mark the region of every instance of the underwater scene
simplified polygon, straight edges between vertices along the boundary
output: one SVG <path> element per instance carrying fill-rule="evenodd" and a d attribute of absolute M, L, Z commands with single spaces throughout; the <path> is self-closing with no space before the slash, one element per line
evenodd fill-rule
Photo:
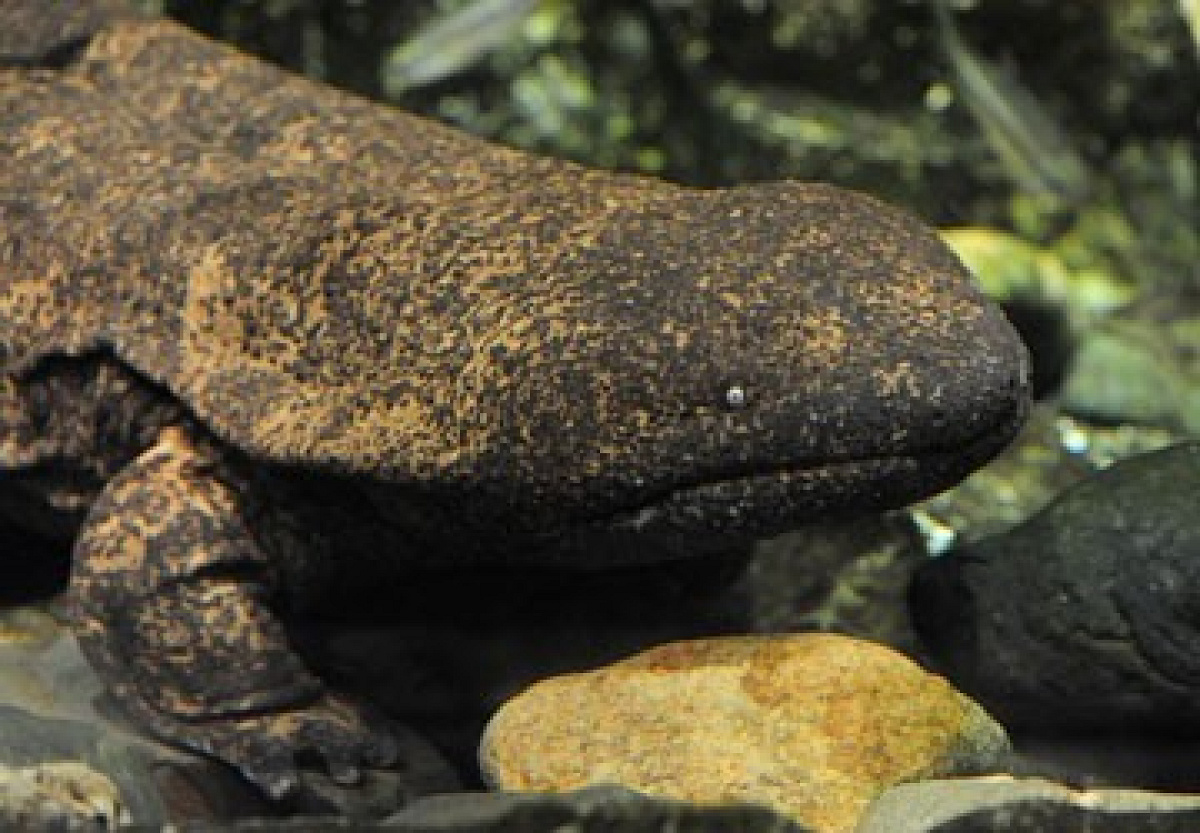
<path fill-rule="evenodd" d="M 0 828 L 7 830 L 780 831 L 823 833 L 1200 830 L 1200 2 L 1192 0 L 235 0 L 8 0 L 0 5 L 0 616 Z"/>

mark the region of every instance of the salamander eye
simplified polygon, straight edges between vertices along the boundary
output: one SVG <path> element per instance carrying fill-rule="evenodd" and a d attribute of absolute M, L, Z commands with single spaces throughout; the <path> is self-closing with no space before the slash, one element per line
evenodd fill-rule
<path fill-rule="evenodd" d="M 746 391 L 742 386 L 736 385 L 732 385 L 725 390 L 724 397 L 724 402 L 727 407 L 731 409 L 741 409 L 747 405 L 748 399 Z"/>

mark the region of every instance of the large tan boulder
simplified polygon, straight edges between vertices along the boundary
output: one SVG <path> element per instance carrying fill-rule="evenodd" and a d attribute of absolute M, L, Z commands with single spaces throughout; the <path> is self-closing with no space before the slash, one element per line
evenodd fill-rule
<path fill-rule="evenodd" d="M 957 755 L 1007 750 L 1006 734 L 977 704 L 905 657 L 883 646 L 832 634 L 806 634 L 717 638 L 666 644 L 599 670 L 542 680 L 505 704 L 489 722 L 480 750 L 481 765 L 492 786 L 505 790 L 564 791 L 601 783 L 617 783 L 652 795 L 699 802 L 750 801 L 770 806 L 822 831 L 851 831 L 865 806 L 881 791 L 898 782 L 938 774 Z"/>

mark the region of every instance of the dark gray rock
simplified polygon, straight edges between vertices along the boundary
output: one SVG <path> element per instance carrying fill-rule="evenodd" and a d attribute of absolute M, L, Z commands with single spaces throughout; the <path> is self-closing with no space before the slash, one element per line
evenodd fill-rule
<path fill-rule="evenodd" d="M 1200 826 L 1200 810 L 1194 807 L 1188 810 L 1158 812 L 1149 810 L 1137 811 L 1114 810 L 1104 811 L 1089 807 L 1064 805 L 1046 801 L 1029 801 L 1001 807 L 976 810 L 928 829 L 927 833 L 1061 833 L 1065 831 L 1086 831 L 1090 833 L 1194 833 Z"/>
<path fill-rule="evenodd" d="M 393 817 L 371 825 L 335 819 L 281 820 L 252 820 L 232 827 L 198 824 L 181 827 L 183 833 L 215 833 L 219 830 L 233 830 L 243 833 L 282 831 L 289 833 L 347 830 L 387 833 L 555 833 L 568 830 L 574 833 L 647 833 L 805 833 L 810 830 L 765 808 L 743 804 L 701 806 L 650 797 L 618 787 L 595 787 L 564 794 L 462 793 L 434 796 L 418 800 Z"/>
<path fill-rule="evenodd" d="M 1200 736 L 1200 517 L 1200 443 L 1190 443 L 1130 458 L 1072 488 L 1031 520 L 1005 534 L 987 538 L 922 566 L 909 592 L 914 623 L 944 672 L 1011 729 L 1044 732 L 1091 732 L 1165 731 L 1175 737 Z"/>
<path fill-rule="evenodd" d="M 982 779 L 941 780 L 902 785 L 888 790 L 870 806 L 855 833 L 1063 833 L 1067 831 L 1087 831 L 1091 833 L 1193 833 L 1200 828 L 1200 796 L 1185 796 L 1130 790 L 1071 790 L 1053 782 L 1030 779 L 990 778 Z"/>
<path fill-rule="evenodd" d="M 564 794 L 479 793 L 429 797 L 416 802 L 389 820 L 395 830 L 414 833 L 508 833 L 570 830 L 585 833 L 593 831 L 620 831 L 624 833 L 654 833 L 672 831 L 680 833 L 704 833 L 735 830 L 751 833 L 804 833 L 809 829 L 766 808 L 745 804 L 702 806 L 651 797 L 618 787 L 595 787 Z"/>

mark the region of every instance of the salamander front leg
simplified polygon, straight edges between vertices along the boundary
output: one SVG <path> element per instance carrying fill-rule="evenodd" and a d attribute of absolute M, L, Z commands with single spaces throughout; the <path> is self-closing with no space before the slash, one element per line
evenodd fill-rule
<path fill-rule="evenodd" d="M 224 466 L 219 453 L 174 427 L 114 478 L 94 505 L 76 545 L 73 591 L 76 632 L 87 657 L 134 719 L 168 741 L 202 751 L 233 766 L 274 797 L 282 797 L 298 787 L 297 763 L 320 758 L 335 781 L 354 782 L 361 766 L 386 766 L 396 758 L 396 742 L 362 706 L 327 691 L 291 651 L 283 629 L 268 606 L 275 584 L 275 572 L 245 523 L 245 486 Z"/>

